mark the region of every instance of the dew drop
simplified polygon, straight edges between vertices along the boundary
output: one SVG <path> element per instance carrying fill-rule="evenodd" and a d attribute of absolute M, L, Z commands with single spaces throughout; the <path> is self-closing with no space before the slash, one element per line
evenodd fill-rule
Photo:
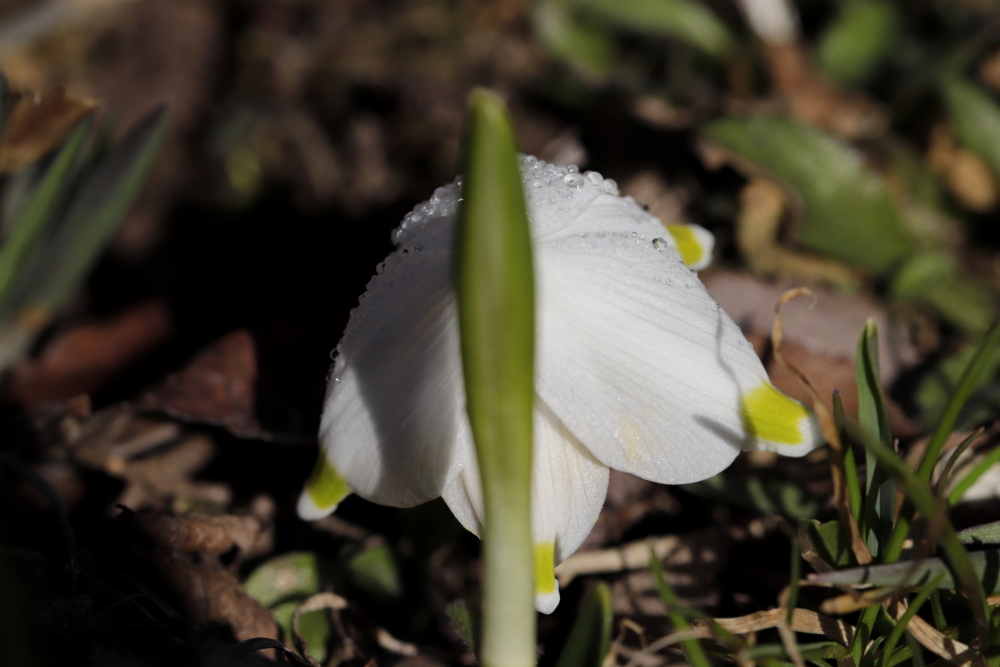
<path fill-rule="evenodd" d="M 577 189 L 582 187 L 584 183 L 584 177 L 577 173 L 570 172 L 566 174 L 563 178 L 563 182 L 567 185 L 572 188 Z"/>
<path fill-rule="evenodd" d="M 661 237 L 657 237 L 652 240 L 652 244 L 657 250 L 662 251 L 668 246 L 667 241 Z"/>

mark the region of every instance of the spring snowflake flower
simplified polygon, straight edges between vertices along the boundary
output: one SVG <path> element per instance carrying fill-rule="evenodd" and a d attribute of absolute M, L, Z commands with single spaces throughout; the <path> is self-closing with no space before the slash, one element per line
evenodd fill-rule
<path fill-rule="evenodd" d="M 537 608 L 549 614 L 560 597 L 552 569 L 576 550 L 593 527 L 605 499 L 610 467 L 664 484 L 691 483 L 714 475 L 729 466 L 741 449 L 763 449 L 800 457 L 821 443 L 818 426 L 808 409 L 774 389 L 750 344 L 691 271 L 709 263 L 712 235 L 697 226 L 664 225 L 599 175 L 524 157 L 521 166 L 533 239 L 536 283 L 536 406 L 534 420 L 532 526 L 535 554 Z M 322 453 L 297 505 L 300 516 L 310 521 L 328 515 L 351 491 L 379 504 L 408 508 L 441 496 L 462 525 L 479 535 L 483 504 L 474 446 L 466 412 L 453 275 L 453 246 L 462 179 L 455 180 L 407 215 L 392 237 L 398 249 L 379 265 L 337 348 L 319 433 Z"/>

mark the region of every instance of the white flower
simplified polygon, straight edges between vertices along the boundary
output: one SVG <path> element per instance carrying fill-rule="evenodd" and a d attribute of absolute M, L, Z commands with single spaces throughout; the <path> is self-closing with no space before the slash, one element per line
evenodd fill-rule
<path fill-rule="evenodd" d="M 536 567 L 536 605 L 541 612 L 552 612 L 559 599 L 552 568 L 576 550 L 590 531 L 603 505 L 611 467 L 663 484 L 693 483 L 722 471 L 742 449 L 765 449 L 799 457 L 822 442 L 811 412 L 774 389 L 750 344 L 685 263 L 698 269 L 710 260 L 712 236 L 700 227 L 663 225 L 629 198 L 621 198 L 612 180 L 524 157 L 521 166 L 533 236 L 536 285 L 536 403 L 534 433 L 532 517 Z M 393 236 L 398 249 L 378 267 L 338 346 L 319 432 L 323 453 L 299 500 L 298 512 L 307 521 L 325 516 L 350 492 L 384 505 L 408 507 L 442 496 L 461 524 L 478 535 L 483 514 L 478 468 L 466 413 L 453 278 L 453 240 L 461 191 L 460 178 L 409 213 Z"/>

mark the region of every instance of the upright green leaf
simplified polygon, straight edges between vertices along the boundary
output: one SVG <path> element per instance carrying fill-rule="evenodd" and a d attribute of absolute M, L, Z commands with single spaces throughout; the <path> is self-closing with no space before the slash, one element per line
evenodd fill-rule
<path fill-rule="evenodd" d="M 552 56 L 567 63 L 586 79 L 602 82 L 610 75 L 614 53 L 612 37 L 604 26 L 581 18 L 572 9 L 569 0 L 540 0 L 533 6 L 532 21 L 535 32 L 539 40 Z"/>
<path fill-rule="evenodd" d="M 534 283 L 530 230 L 513 130 L 503 103 L 496 94 L 479 89 L 470 96 L 464 163 L 463 201 L 460 208 L 456 251 L 457 300 L 467 407 L 482 479 L 484 510 L 484 569 L 482 661 L 486 667 L 535 664 L 534 587 L 530 502 L 534 392 Z"/>
<path fill-rule="evenodd" d="M 111 152 L 92 174 L 82 183 L 63 215 L 58 233 L 41 269 L 45 274 L 39 288 L 29 296 L 31 306 L 50 312 L 60 307 L 71 295 L 110 239 L 127 211 L 135 201 L 150 172 L 166 132 L 168 113 L 166 107 L 160 107 L 143 118 Z"/>
<path fill-rule="evenodd" d="M 878 337 L 877 328 L 873 320 L 868 320 L 860 337 L 857 350 L 855 369 L 858 397 L 859 424 L 870 436 L 876 442 L 891 452 L 893 448 L 887 410 L 881 384 L 878 354 Z M 873 556 L 878 556 L 891 532 L 895 513 L 895 481 L 873 456 L 868 456 L 866 467 L 866 486 L 864 520 L 866 542 Z"/>
<path fill-rule="evenodd" d="M 868 80 L 892 49 L 898 16 L 894 3 L 884 0 L 849 0 L 843 4 L 836 18 L 826 29 L 819 40 L 816 55 L 817 64 L 826 73 L 838 81 L 851 84 L 858 84 Z"/>
<path fill-rule="evenodd" d="M 72 172 L 77 163 L 91 127 L 90 121 L 83 121 L 72 133 L 64 143 L 21 208 L 17 217 L 10 226 L 10 233 L 0 249 L 0 313 L 7 312 L 10 296 L 16 281 L 23 276 L 26 257 L 32 253 L 43 239 L 54 212 L 62 201 L 71 183 Z"/>

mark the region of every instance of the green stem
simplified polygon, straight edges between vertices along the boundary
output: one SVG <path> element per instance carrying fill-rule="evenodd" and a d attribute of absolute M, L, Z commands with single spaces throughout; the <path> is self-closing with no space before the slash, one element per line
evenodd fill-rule
<path fill-rule="evenodd" d="M 484 667 L 532 667 L 535 663 L 534 564 L 531 525 L 531 483 L 534 352 L 534 287 L 530 232 L 513 131 L 502 101 L 493 93 L 477 90 L 470 96 L 462 205 L 459 216 L 456 265 L 458 308 L 467 408 L 477 453 L 484 499 L 483 557 L 484 561 L 482 647 L 480 658 Z"/>

